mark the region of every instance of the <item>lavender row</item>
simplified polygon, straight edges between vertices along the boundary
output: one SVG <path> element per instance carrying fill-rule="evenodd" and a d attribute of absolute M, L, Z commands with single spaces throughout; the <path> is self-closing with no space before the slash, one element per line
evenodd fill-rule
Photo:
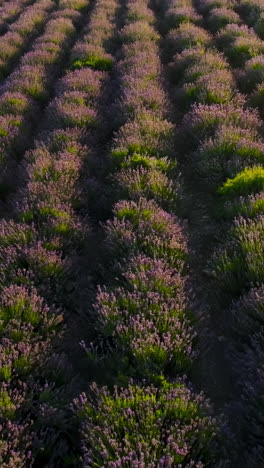
<path fill-rule="evenodd" d="M 61 314 L 52 303 L 55 301 L 57 307 L 66 301 L 61 300 L 67 293 L 70 274 L 72 279 L 73 271 L 69 272 L 70 260 L 66 253 L 70 250 L 74 256 L 88 232 L 85 220 L 81 223 L 75 213 L 80 207 L 82 196 L 79 187 L 80 170 L 88 151 L 85 142 L 90 132 L 98 122 L 96 115 L 96 105 L 102 83 L 107 78 L 103 73 L 85 69 L 67 74 L 58 84 L 56 96 L 46 111 L 45 121 L 42 126 L 45 131 L 42 142 L 37 143 L 36 149 L 26 155 L 25 162 L 21 168 L 22 177 L 27 183 L 17 196 L 16 217 L 23 224 L 4 223 L 5 234 L 13 248 L 13 265 L 11 275 L 8 275 L 8 265 L 3 277 L 14 282 L 22 258 L 27 259 L 27 266 L 19 274 L 18 282 L 31 284 L 45 300 L 51 304 L 51 308 L 44 308 L 49 321 L 55 324 L 58 333 L 57 323 L 61 322 Z M 52 413 L 51 402 L 62 406 L 67 392 L 67 386 L 61 384 L 67 377 L 66 367 L 70 365 L 62 357 L 54 355 L 54 349 L 45 347 L 41 352 L 42 362 L 37 362 L 33 351 L 31 358 L 37 369 L 37 375 L 47 375 L 42 367 L 46 366 L 53 371 L 49 376 L 51 380 L 43 390 L 33 387 L 34 399 L 34 389 L 41 394 L 45 391 L 49 396 L 40 412 L 36 416 L 36 424 L 31 427 L 31 438 L 28 443 L 34 450 L 34 463 L 45 463 L 45 456 L 49 462 L 55 464 L 60 460 L 66 461 L 66 454 L 69 450 L 67 438 L 66 407 L 61 412 L 56 406 L 56 412 Z M 15 234 L 26 231 L 27 235 L 23 238 L 21 246 Z M 16 384 L 16 366 L 11 367 L 12 384 Z M 4 249 L 3 262 L 7 262 L 8 249 Z M 8 440 L 7 450 L 14 447 L 14 442 Z M 72 460 L 74 467 L 78 462 L 78 454 Z M 19 291 L 14 291 L 15 300 L 19 301 Z M 30 296 L 27 301 L 32 309 L 33 305 Z M 52 332 L 47 331 L 49 342 L 52 337 Z M 27 466 L 32 461 L 19 461 Z M 35 425 L 38 432 L 39 440 L 34 433 Z M 27 394 L 23 406 L 29 403 Z M 44 458 L 41 454 L 44 446 L 46 451 Z M 60 431 L 52 429 L 59 424 Z M 51 127 L 56 130 L 50 135 Z M 21 317 L 27 322 L 28 316 Z M 40 338 L 36 336 L 36 341 L 41 342 Z M 16 443 L 21 444 L 21 437 Z M 100 10 L 99 3 L 96 9 Z"/>
<path fill-rule="evenodd" d="M 7 2 L 3 4 L 4 5 L 0 7 L 0 33 L 1 35 L 7 32 L 9 25 L 16 21 L 19 17 L 24 11 L 25 8 L 32 3 L 34 3 L 34 1 L 28 0 L 14 0 L 11 2 Z"/>
<path fill-rule="evenodd" d="M 137 379 L 125 388 L 115 388 L 114 392 L 93 385 L 88 395 L 83 394 L 75 403 L 75 409 L 82 422 L 84 466 L 133 467 L 175 466 L 189 461 L 190 466 L 200 466 L 214 458 L 212 447 L 216 425 L 209 415 L 208 404 L 202 395 L 196 397 L 185 382 L 177 377 L 187 371 L 194 357 L 192 319 L 185 294 L 186 258 L 187 250 L 184 229 L 179 220 L 171 212 L 176 208 L 178 199 L 177 186 L 174 181 L 175 163 L 173 159 L 173 125 L 164 118 L 164 93 L 160 85 L 160 67 L 157 44 L 158 36 L 153 26 L 154 16 L 145 3 L 138 1 L 128 1 L 126 23 L 120 32 L 121 50 L 118 63 L 115 70 L 120 88 L 118 98 L 113 104 L 116 132 L 110 157 L 111 173 L 109 177 L 113 199 L 120 199 L 113 207 L 113 218 L 105 223 L 105 252 L 112 278 L 105 287 L 100 288 L 95 305 L 95 325 L 99 339 L 91 345 L 83 344 L 89 358 L 95 361 L 102 373 L 107 373 L 112 382 L 126 386 L 131 378 Z M 202 448 L 196 451 L 196 444 Z"/>
<path fill-rule="evenodd" d="M 115 18 L 117 10 L 117 6 L 115 0 L 113 0 L 103 2 L 99 2 L 97 6 L 91 21 L 85 31 L 82 40 L 75 45 L 71 55 L 71 65 L 72 69 L 80 69 L 84 67 L 89 67 L 95 70 L 104 71 L 111 71 L 113 64 L 113 58 L 110 51 L 113 49 L 113 22 Z"/>
<path fill-rule="evenodd" d="M 28 6 L 15 23 L 11 24 L 8 32 L 1 37 L 0 66 L 0 81 L 3 81 L 5 77 L 9 74 L 16 61 L 23 53 L 30 43 L 30 42 L 41 30 L 48 18 L 48 14 L 52 11 L 56 4 L 49 0 L 40 0 L 32 5 Z"/>
<path fill-rule="evenodd" d="M 2 465 L 16 461 L 23 466 L 65 463 L 70 460 L 73 466 L 79 466 L 79 456 L 73 446 L 74 432 L 69 438 L 68 425 L 69 412 L 65 406 L 71 374 L 70 366 L 66 359 L 54 351 L 54 343 L 60 338 L 62 315 L 61 306 L 65 305 L 68 289 L 74 278 L 69 251 L 73 257 L 79 250 L 87 235 L 87 221 L 79 219 L 77 212 L 83 197 L 79 183 L 83 161 L 87 157 L 88 149 L 86 145 L 97 123 L 97 101 L 106 78 L 105 73 L 86 69 L 70 72 L 58 84 L 56 96 L 47 109 L 43 129 L 49 129 L 51 122 L 54 132 L 44 132 L 35 149 L 27 154 L 20 171 L 25 184 L 16 197 L 15 210 L 15 221 L 1 223 L 1 238 L 2 304 L 1 309 L 3 324 L 1 345 L 3 362 L 2 395 L 6 405 L 2 430 L 5 446 Z M 22 331 L 17 334 L 16 329 Z"/>
<path fill-rule="evenodd" d="M 246 109 L 245 100 L 237 93 L 232 76 L 223 57 L 212 49 L 213 42 L 211 37 L 203 30 L 197 28 L 197 16 L 190 13 L 189 17 L 193 25 L 186 24 L 183 19 L 177 30 L 171 32 L 168 36 L 168 40 L 179 54 L 175 56 L 171 66 L 171 78 L 178 87 L 176 96 L 185 106 L 185 111 L 192 102 L 197 103 L 184 117 L 182 126 L 179 133 L 183 151 L 188 157 L 194 180 L 202 192 L 214 197 L 214 212 L 208 214 L 220 227 L 224 220 L 223 230 L 228 232 L 209 265 L 212 273 L 213 281 L 219 292 L 218 300 L 223 303 L 223 292 L 225 297 L 224 308 L 228 297 L 228 302 L 249 290 L 251 299 L 254 291 L 256 295 L 256 308 L 259 304 L 257 290 L 251 288 L 263 282 L 262 260 L 263 256 L 263 240 L 261 234 L 263 227 L 263 142 L 261 136 L 261 124 L 257 114 Z M 199 11 L 203 14 L 210 29 L 216 31 L 227 23 L 237 20 L 237 24 L 228 25 L 220 31 L 216 39 L 233 65 L 242 64 L 264 46 L 248 28 L 239 26 L 239 18 L 222 10 L 226 7 L 226 2 L 213 2 L 205 1 L 199 3 Z M 239 346 L 248 339 L 248 315 L 245 307 L 234 305 L 225 317 L 225 321 L 228 326 L 225 331 L 230 336 L 230 325 L 232 328 L 232 338 Z M 236 356 L 235 363 L 242 373 L 237 377 L 243 379 L 244 397 L 249 401 L 250 378 L 245 386 L 245 377 L 256 372 L 256 362 L 251 362 L 252 367 L 248 366 L 246 375 Z M 256 455 L 252 452 L 248 455 L 247 462 L 251 465 L 261 458 L 261 450 L 258 446 Z M 254 441 L 254 429 L 252 424 L 250 434 L 249 454 Z M 246 43 L 243 37 L 250 33 L 253 41 Z M 255 403 L 254 397 L 250 402 L 249 415 Z M 244 407 L 242 413 L 244 417 L 249 417 Z M 244 339 L 241 335 L 244 328 Z M 246 442 L 240 439 L 241 444 Z"/>
<path fill-rule="evenodd" d="M 62 8 L 52 13 L 42 35 L 33 42 L 31 50 L 21 58 L 19 65 L 7 80 L 0 96 L 1 162 L 0 166 L 1 172 L 0 178 L 2 191 L 8 191 L 13 188 L 13 172 L 17 163 L 17 159 L 29 145 L 32 130 L 43 110 L 43 106 L 48 99 L 53 84 L 57 77 L 65 55 L 71 46 L 73 36 L 76 32 L 75 26 L 79 26 L 81 17 L 79 11 L 80 1 L 71 2 L 71 10 L 67 4 L 65 9 Z"/>
<path fill-rule="evenodd" d="M 264 159 L 263 140 L 258 134 L 253 135 L 251 130 L 246 137 L 244 131 L 235 147 L 236 153 L 233 158 L 235 165 L 238 159 L 244 159 L 244 169 L 240 172 L 234 170 L 235 177 L 226 180 L 224 184 L 217 190 L 225 201 L 224 209 L 227 216 L 234 220 L 232 231 L 227 240 L 224 251 L 218 252 L 213 260 L 217 281 L 222 291 L 227 291 L 232 294 L 235 299 L 229 312 L 234 348 L 234 372 L 239 383 L 241 398 L 234 413 L 238 419 L 236 430 L 239 435 L 243 449 L 242 454 L 238 456 L 239 463 L 243 463 L 247 466 L 254 466 L 262 463 L 264 451 L 263 443 L 259 442 L 258 435 L 261 425 L 262 415 L 261 411 L 256 411 L 256 407 L 263 390 L 263 367 L 261 359 L 263 352 L 263 334 L 259 328 L 263 323 L 263 315 L 261 311 L 263 307 L 263 284 L 264 276 L 263 263 L 264 247 L 263 242 L 264 174 L 263 163 Z M 262 116 L 263 74 L 263 42 L 258 39 L 253 30 L 246 27 L 229 24 L 216 36 L 216 42 L 229 59 L 233 66 L 241 67 L 237 74 L 242 90 L 249 93 L 247 103 L 251 106 L 256 107 Z M 246 10 L 251 11 L 255 10 L 255 21 L 252 14 L 249 18 L 249 24 L 254 24 L 256 32 L 262 37 L 262 22 L 261 13 L 254 3 L 253 9 L 250 2 L 243 2 L 236 8 L 242 17 Z M 247 431 L 246 436 L 243 432 L 245 427 Z"/>
<path fill-rule="evenodd" d="M 248 26 L 253 27 L 261 39 L 264 39 L 264 6 L 262 0 L 243 0 L 235 2 L 234 7 L 240 16 L 241 16 Z"/>
<path fill-rule="evenodd" d="M 183 108 L 183 120 L 182 125 L 178 133 L 182 151 L 188 158 L 192 176 L 201 190 L 214 194 L 228 192 L 228 186 L 231 192 L 232 181 L 231 176 L 235 177 L 239 171 L 247 168 L 248 161 L 245 153 L 245 158 L 238 157 L 233 161 L 232 153 L 240 143 L 240 136 L 247 131 L 249 136 L 248 151 L 252 150 L 252 140 L 260 138 L 260 129 L 261 125 L 256 114 L 250 111 L 244 110 L 245 104 L 243 97 L 237 91 L 231 71 L 223 55 L 216 51 L 213 46 L 213 39 L 205 30 L 190 22 L 193 15 L 189 15 L 188 22 L 183 19 L 177 29 L 172 29 L 165 38 L 165 50 L 169 59 L 174 57 L 168 67 L 171 81 L 176 88 L 174 94 L 176 102 Z M 234 143 L 232 144 L 233 132 L 234 134 Z M 226 150 L 226 160 L 223 157 Z M 198 21 L 195 15 L 194 22 Z M 223 161 L 219 160 L 221 156 Z"/>
<path fill-rule="evenodd" d="M 241 19 L 235 25 L 230 17 L 229 21 L 226 21 L 226 26 L 219 31 L 215 38 L 216 45 L 226 56 L 233 67 L 237 67 L 235 74 L 238 85 L 243 93 L 248 94 L 248 104 L 258 110 L 263 119 L 263 110 L 264 68 L 263 64 L 264 48 L 264 42 L 258 38 L 254 31 L 241 23 Z M 235 4 L 232 9 L 237 9 Z"/>

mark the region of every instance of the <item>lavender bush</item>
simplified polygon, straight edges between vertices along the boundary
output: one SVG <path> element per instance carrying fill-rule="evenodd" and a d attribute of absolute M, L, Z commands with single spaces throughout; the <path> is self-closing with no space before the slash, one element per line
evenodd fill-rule
<path fill-rule="evenodd" d="M 202 395 L 196 396 L 186 387 L 183 380 L 171 385 L 165 381 L 160 389 L 153 386 L 141 387 L 131 383 L 127 389 L 114 389 L 114 393 L 110 394 L 106 388 L 99 389 L 95 384 L 91 389 L 94 395 L 93 400 L 88 400 L 85 394 L 75 401 L 75 410 L 83 422 L 82 430 L 84 461 L 84 466 L 99 465 L 111 468 L 120 467 L 125 464 L 134 468 L 140 463 L 142 467 L 171 467 L 186 463 L 191 467 L 201 466 L 214 461 L 213 451 L 210 447 L 216 436 L 215 421 L 211 419 L 208 404 Z"/>

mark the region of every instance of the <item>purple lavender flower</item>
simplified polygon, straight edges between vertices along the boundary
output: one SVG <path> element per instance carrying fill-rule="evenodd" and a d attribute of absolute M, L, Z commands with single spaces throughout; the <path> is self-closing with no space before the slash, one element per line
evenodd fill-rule
<path fill-rule="evenodd" d="M 84 395 L 74 401 L 75 410 L 83 422 L 82 427 L 84 466 L 88 468 L 92 464 L 100 464 L 115 468 L 121 467 L 125 464 L 134 468 L 139 467 L 145 468 L 170 467 L 176 466 L 191 460 L 189 467 L 201 467 L 208 461 L 213 462 L 215 455 L 213 445 L 217 437 L 216 424 L 208 415 L 208 404 L 201 395 L 197 396 L 193 395 L 184 382 L 180 381 L 174 384 L 165 383 L 160 389 L 153 386 L 147 387 L 140 387 L 131 383 L 127 389 L 114 389 L 113 395 L 105 388 L 99 389 L 94 383 L 91 390 L 95 395 L 95 401 L 90 400 Z"/>

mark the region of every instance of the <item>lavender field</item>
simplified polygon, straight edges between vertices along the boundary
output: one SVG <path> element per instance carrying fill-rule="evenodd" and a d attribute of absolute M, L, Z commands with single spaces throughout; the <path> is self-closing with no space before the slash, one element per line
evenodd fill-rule
<path fill-rule="evenodd" d="M 264 0 L 0 0 L 0 468 L 264 468 L 264 9 Z"/>

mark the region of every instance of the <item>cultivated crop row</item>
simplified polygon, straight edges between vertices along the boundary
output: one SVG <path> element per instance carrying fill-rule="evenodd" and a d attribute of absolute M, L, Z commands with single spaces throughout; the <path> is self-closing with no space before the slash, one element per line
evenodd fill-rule
<path fill-rule="evenodd" d="M 38 121 L 44 106 L 48 99 L 54 83 L 63 64 L 63 60 L 72 43 L 73 36 L 76 32 L 75 26 L 79 26 L 81 17 L 79 11 L 80 1 L 72 2 L 71 9 L 63 8 L 52 12 L 42 35 L 34 41 L 29 52 L 22 56 L 19 64 L 7 80 L 0 96 L 1 150 L 0 179 L 3 191 L 14 189 L 13 173 L 17 160 L 29 145 L 32 132 Z M 83 1 L 82 6 L 86 6 Z"/>
<path fill-rule="evenodd" d="M 94 362 L 102 375 L 106 375 L 112 384 L 116 383 L 114 391 L 105 387 L 101 389 L 94 384 L 88 393 L 75 400 L 75 410 L 82 423 L 84 466 L 135 467 L 171 467 L 186 463 L 193 467 L 211 462 L 215 456 L 212 450 L 217 426 L 210 416 L 208 404 L 202 395 L 196 396 L 184 379 L 179 378 L 189 370 L 194 357 L 193 341 L 195 335 L 192 324 L 193 318 L 185 292 L 187 246 L 185 230 L 181 222 L 173 213 L 177 209 L 179 190 L 175 169 L 176 163 L 173 157 L 174 128 L 165 117 L 168 110 L 166 96 L 161 85 L 161 74 L 157 43 L 159 37 L 153 26 L 155 16 L 143 1 L 128 1 L 124 25 L 119 34 L 121 49 L 115 71 L 119 87 L 118 98 L 114 101 L 112 109 L 116 131 L 109 158 L 109 192 L 114 202 L 113 215 L 105 224 L 104 256 L 107 263 L 107 285 L 99 289 L 94 309 L 94 326 L 97 332 L 97 339 L 91 344 L 83 343 L 88 359 Z"/>
<path fill-rule="evenodd" d="M 263 283 L 264 277 L 263 262 L 264 246 L 263 242 L 264 172 L 263 166 L 264 158 L 262 130 L 259 123 L 260 132 L 253 132 L 249 125 L 237 141 L 235 131 L 232 132 L 232 146 L 228 151 L 235 167 L 218 188 L 220 203 L 226 217 L 233 221 L 222 252 L 217 252 L 212 262 L 220 290 L 235 299 L 228 313 L 231 317 L 230 324 L 237 351 L 234 358 L 235 364 L 234 368 L 242 390 L 241 406 L 244 419 L 243 423 L 249 432 L 245 437 L 240 420 L 238 427 L 243 445 L 248 446 L 242 454 L 249 466 L 261 463 L 264 451 L 263 444 L 258 442 L 258 432 L 261 426 L 261 413 L 256 412 L 256 406 L 263 389 L 263 369 L 262 365 L 263 345 L 263 335 L 260 329 L 263 323 L 262 311 L 263 305 Z M 217 45 L 224 53 L 233 68 L 240 89 L 247 94 L 246 106 L 258 109 L 262 118 L 263 90 L 263 62 L 264 42 L 258 38 L 254 31 L 240 23 L 248 12 L 248 24 L 254 26 L 256 32 L 263 38 L 263 21 L 260 3 L 254 2 L 240 2 L 228 5 L 241 15 L 236 24 L 226 21 L 227 25 L 221 29 L 215 39 Z M 222 150 L 221 159 L 227 152 Z"/>
<path fill-rule="evenodd" d="M 0 63 L 0 80 L 2 81 L 10 72 L 16 61 L 24 52 L 34 37 L 38 35 L 48 18 L 48 14 L 54 9 L 55 5 L 52 1 L 46 0 L 39 0 L 32 5 L 28 6 L 17 20 L 10 27 L 8 31 L 1 38 Z"/>
<path fill-rule="evenodd" d="M 78 217 L 78 212 L 82 207 L 83 194 L 79 184 L 83 162 L 88 154 L 87 142 L 98 123 L 97 111 L 102 85 L 106 78 L 105 72 L 85 68 L 80 70 L 70 71 L 58 83 L 55 96 L 46 111 L 39 136 L 34 149 L 26 154 L 18 172 L 21 178 L 21 187 L 14 200 L 14 220 L 1 222 L 0 252 L 1 266 L 1 394 L 2 437 L 1 466 L 26 466 L 67 463 L 78 466 L 79 456 L 74 445 L 75 433 L 69 431 L 69 410 L 66 405 L 72 395 L 70 384 L 72 377 L 71 366 L 66 357 L 56 348 L 60 339 L 63 320 L 63 310 L 67 305 L 67 299 L 74 286 L 74 272 L 71 261 L 81 247 L 88 232 L 86 219 Z M 96 4 L 95 12 L 115 11 L 116 5 L 102 2 Z M 74 10 L 67 10 L 68 18 L 77 16 Z M 63 31 L 56 31 L 54 37 L 64 37 Z M 61 22 L 69 32 L 68 19 Z M 88 41 L 88 36 L 84 35 L 84 41 Z M 95 30 L 91 29 L 91 39 Z M 52 36 L 53 31 L 49 30 L 48 34 Z"/>
<path fill-rule="evenodd" d="M 256 407 L 263 383 L 261 361 L 263 336 L 259 330 L 263 300 L 263 188 L 264 184 L 262 124 L 257 113 L 247 107 L 254 102 L 251 95 L 248 101 L 238 93 L 236 81 L 242 90 L 249 92 L 262 80 L 263 43 L 252 30 L 242 25 L 233 3 L 204 1 L 193 3 L 184 0 L 180 3 L 175 1 L 175 7 L 170 3 L 164 14 L 165 25 L 168 17 L 173 29 L 169 31 L 165 40 L 165 54 L 170 62 L 169 68 L 171 81 L 175 87 L 175 99 L 184 114 L 178 138 L 187 173 L 197 194 L 202 192 L 207 205 L 207 221 L 214 226 L 210 232 L 216 247 L 211 259 L 206 266 L 206 273 L 212 278 L 211 282 L 222 316 L 218 323 L 232 345 L 228 350 L 232 358 L 237 381 L 241 382 L 242 396 L 237 405 L 242 416 L 236 428 L 242 445 L 248 445 L 242 457 L 246 467 L 260 463 L 263 456 L 263 446 L 256 443 L 261 417 L 256 415 Z M 204 23 L 215 36 L 211 35 L 202 27 L 202 17 L 197 14 L 196 5 L 203 16 Z M 237 71 L 235 67 L 245 67 L 244 71 Z M 250 432 L 246 435 L 242 433 L 245 428 Z M 223 54 L 215 50 L 215 44 Z"/>
<path fill-rule="evenodd" d="M 19 16 L 23 13 L 25 7 L 32 3 L 34 3 L 30 0 L 12 0 L 14 1 L 4 3 L 3 6 L 0 6 L 0 34 L 4 34 L 8 29 L 10 26 L 10 24 L 17 20 Z"/>

